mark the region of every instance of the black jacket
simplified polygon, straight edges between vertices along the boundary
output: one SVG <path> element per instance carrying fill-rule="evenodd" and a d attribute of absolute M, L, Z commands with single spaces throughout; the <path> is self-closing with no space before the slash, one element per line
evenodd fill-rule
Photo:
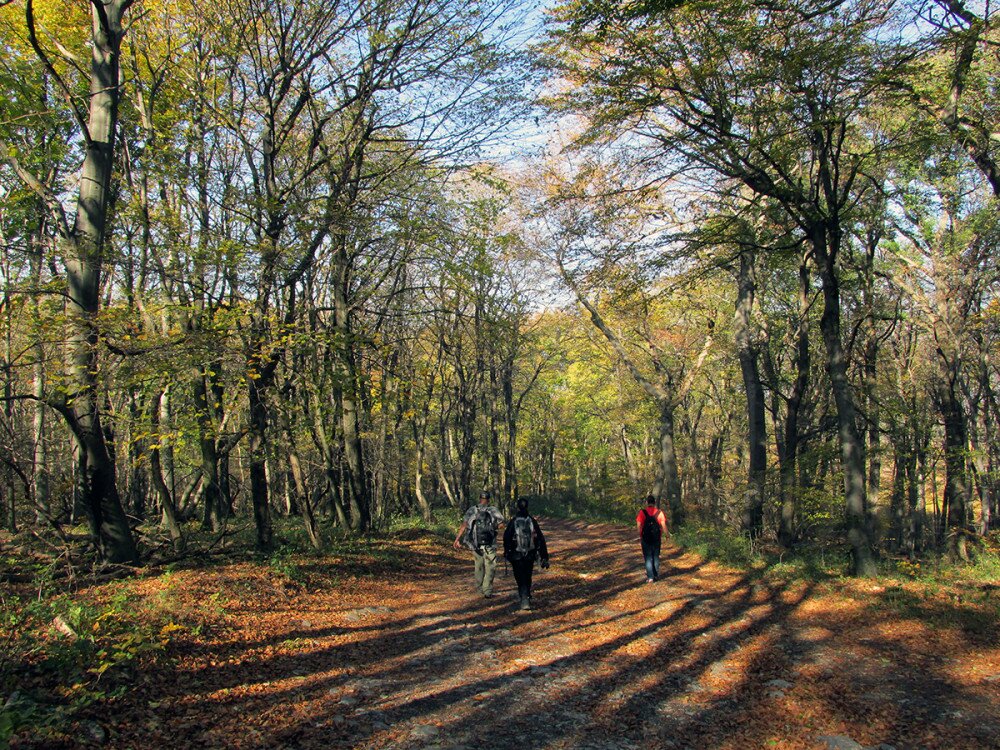
<path fill-rule="evenodd" d="M 508 522 L 504 535 L 504 556 L 509 560 L 515 560 L 522 559 L 520 555 L 516 550 L 515 529 L 515 522 L 517 515 Z M 544 561 L 548 559 L 548 554 L 546 542 L 543 534 L 536 520 L 533 516 L 528 515 L 532 522 L 535 538 L 535 550 L 529 556 L 531 560 L 538 558 Z"/>

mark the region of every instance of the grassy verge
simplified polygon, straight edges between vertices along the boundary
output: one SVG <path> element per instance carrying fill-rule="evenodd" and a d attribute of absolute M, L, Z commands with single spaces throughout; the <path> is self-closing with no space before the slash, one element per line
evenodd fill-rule
<path fill-rule="evenodd" d="M 314 551 L 299 519 L 274 519 L 275 550 L 267 555 L 254 552 L 254 528 L 247 522 L 232 523 L 223 538 L 190 524 L 184 529 L 190 555 L 165 563 L 153 563 L 127 578 L 102 583 L 76 558 L 71 576 L 64 558 L 48 560 L 40 553 L 23 547 L 0 558 L 0 574 L 18 583 L 0 586 L 0 750 L 9 747 L 11 738 L 28 730 L 34 738 L 56 742 L 74 735 L 101 745 L 101 727 L 86 718 L 142 680 L 144 671 L 158 663 L 170 663 L 175 645 L 198 639 L 226 618 L 226 601 L 267 596 L 271 590 L 306 591 L 313 587 L 337 587 L 345 577 L 376 577 L 389 572 L 419 567 L 421 557 L 450 542 L 455 528 L 446 520 L 428 524 L 417 518 L 394 518 L 384 531 L 368 537 L 350 537 L 327 532 L 323 551 Z M 183 589 L 199 572 L 240 564 L 266 572 L 264 589 L 246 590 L 240 575 L 195 602 Z M 147 550 L 155 547 L 161 531 L 143 528 Z M 173 557 L 168 543 L 162 543 L 163 557 Z"/>
<path fill-rule="evenodd" d="M 202 617 L 178 607 L 172 595 L 169 572 L 160 577 L 157 596 L 148 597 L 133 591 L 133 581 L 118 581 L 79 592 L 62 592 L 43 588 L 0 596 L 0 710 L 0 748 L 7 747 L 12 736 L 30 726 L 34 737 L 59 736 L 76 717 L 93 704 L 118 697 L 133 686 L 145 667 L 163 657 L 177 634 L 196 626 Z M 93 724 L 92 731 L 81 730 L 97 743 L 101 741 L 99 726 Z"/>
<path fill-rule="evenodd" d="M 745 536 L 719 529 L 688 524 L 673 535 L 677 543 L 701 556 L 748 572 L 755 580 L 777 584 L 804 582 L 823 584 L 820 590 L 850 598 L 895 617 L 918 620 L 932 627 L 958 629 L 969 639 L 994 645 L 997 640 L 996 624 L 1000 619 L 1000 538 L 987 539 L 972 563 L 956 563 L 941 555 L 927 555 L 918 560 L 883 558 L 879 564 L 879 574 L 873 579 L 852 579 L 847 574 L 847 558 L 843 546 L 805 545 L 789 554 L 771 545 L 754 543 Z"/>

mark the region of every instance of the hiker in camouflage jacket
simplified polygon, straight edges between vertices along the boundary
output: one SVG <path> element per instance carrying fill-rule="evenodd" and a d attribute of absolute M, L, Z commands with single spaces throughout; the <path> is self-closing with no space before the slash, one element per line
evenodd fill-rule
<path fill-rule="evenodd" d="M 487 598 L 493 597 L 493 584 L 496 568 L 496 539 L 500 525 L 504 519 L 502 513 L 494 506 L 490 504 L 490 493 L 484 490 L 480 495 L 478 504 L 468 509 L 458 530 L 454 544 L 455 550 L 464 546 L 472 550 L 475 564 L 474 572 L 477 589 Z"/>

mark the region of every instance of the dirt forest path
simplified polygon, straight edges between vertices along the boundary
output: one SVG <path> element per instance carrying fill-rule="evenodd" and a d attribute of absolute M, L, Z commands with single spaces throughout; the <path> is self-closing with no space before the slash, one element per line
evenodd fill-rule
<path fill-rule="evenodd" d="M 541 519 L 552 553 L 552 569 L 536 572 L 534 612 L 516 613 L 516 585 L 500 566 L 494 599 L 484 599 L 473 590 L 471 556 L 426 540 L 413 542 L 410 570 L 391 578 L 359 576 L 326 591 L 267 592 L 267 580 L 248 579 L 245 612 L 238 601 L 213 602 L 209 588 L 199 594 L 207 607 L 224 605 L 230 628 L 180 655 L 171 674 L 150 676 L 119 708 L 133 719 L 112 734 L 107 744 L 118 747 L 551 749 L 708 748 L 1000 748 L 1000 660 L 995 623 L 978 634 L 933 627 L 870 607 L 863 599 L 818 593 L 811 585 L 767 586 L 666 544 L 661 582 L 646 585 L 634 532 L 620 527 Z M 272 598 L 266 612 L 251 604 L 266 594 Z"/>

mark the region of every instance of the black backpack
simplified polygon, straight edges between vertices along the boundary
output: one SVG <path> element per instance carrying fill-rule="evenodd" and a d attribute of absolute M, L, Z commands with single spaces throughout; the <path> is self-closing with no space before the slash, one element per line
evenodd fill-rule
<path fill-rule="evenodd" d="M 528 558 L 535 550 L 534 525 L 530 516 L 519 516 L 514 518 L 514 532 L 515 550 L 522 559 Z"/>
<path fill-rule="evenodd" d="M 478 549 L 482 547 L 494 546 L 497 534 L 497 526 L 495 518 L 488 508 L 478 508 L 472 522 L 470 537 L 472 541 L 474 549 Z"/>
<path fill-rule="evenodd" d="M 644 542 L 649 543 L 654 543 L 659 541 L 661 537 L 661 528 L 657 517 L 658 513 L 650 515 L 646 509 L 643 509 L 644 518 L 642 526 L 641 537 Z"/>

